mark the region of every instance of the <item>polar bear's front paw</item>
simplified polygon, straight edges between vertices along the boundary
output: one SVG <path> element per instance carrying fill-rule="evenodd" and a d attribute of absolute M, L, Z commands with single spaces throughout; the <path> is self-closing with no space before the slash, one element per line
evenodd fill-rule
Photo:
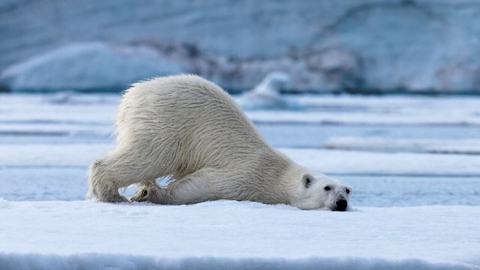
<path fill-rule="evenodd" d="M 130 196 L 130 201 L 135 202 L 141 202 L 148 201 L 149 190 L 148 187 L 141 187 L 131 198 Z"/>

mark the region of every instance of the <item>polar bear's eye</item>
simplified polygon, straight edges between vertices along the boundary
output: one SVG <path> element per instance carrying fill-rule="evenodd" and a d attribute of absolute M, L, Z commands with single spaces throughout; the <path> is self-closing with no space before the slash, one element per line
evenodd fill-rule
<path fill-rule="evenodd" d="M 346 193 L 349 194 L 351 193 L 349 192 L 351 192 L 349 188 L 346 188 Z"/>
<path fill-rule="evenodd" d="M 326 191 L 330 191 L 331 189 L 331 187 L 329 186 L 325 186 L 324 189 Z"/>

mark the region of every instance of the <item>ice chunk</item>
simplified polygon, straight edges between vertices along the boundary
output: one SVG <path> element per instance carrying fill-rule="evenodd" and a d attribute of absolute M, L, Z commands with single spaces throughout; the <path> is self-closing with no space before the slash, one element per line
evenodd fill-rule
<path fill-rule="evenodd" d="M 161 54 L 151 47 L 145 46 L 110 45 L 105 43 L 94 42 L 74 44 L 59 48 L 19 63 L 6 69 L 0 76 L 0 82 L 12 91 L 39 91 L 46 90 L 53 91 L 74 89 L 79 90 L 122 90 L 129 85 L 134 82 L 156 76 L 186 72 L 190 69 L 180 61 L 174 61 L 165 54 Z"/>

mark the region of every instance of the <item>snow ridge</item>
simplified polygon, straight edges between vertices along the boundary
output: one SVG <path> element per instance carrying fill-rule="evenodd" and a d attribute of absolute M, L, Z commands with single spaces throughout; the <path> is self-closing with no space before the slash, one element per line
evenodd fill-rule
<path fill-rule="evenodd" d="M 212 270 L 221 269 L 240 270 L 249 269 L 253 270 L 296 269 L 310 270 L 325 269 L 340 269 L 359 270 L 382 269 L 386 270 L 391 269 L 443 270 L 471 270 L 480 268 L 469 264 L 439 263 L 430 263 L 422 260 L 412 259 L 393 261 L 395 260 L 352 258 L 339 259 L 331 258 L 310 258 L 294 260 L 287 260 L 279 258 L 268 259 L 258 258 L 245 258 L 239 259 L 215 257 L 193 257 L 181 259 L 167 259 L 119 254 L 112 255 L 102 254 L 80 254 L 67 256 L 34 254 L 0 254 L 0 264 L 3 270 L 26 270 L 35 269 L 42 270 L 63 269 L 67 270 L 86 269 L 114 269 L 119 270 L 142 269 L 197 270 Z"/>

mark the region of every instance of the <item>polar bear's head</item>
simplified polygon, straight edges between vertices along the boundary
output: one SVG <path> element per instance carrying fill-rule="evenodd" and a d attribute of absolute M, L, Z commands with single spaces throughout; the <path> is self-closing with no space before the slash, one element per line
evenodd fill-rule
<path fill-rule="evenodd" d="M 352 188 L 342 184 L 337 180 L 324 175 L 314 175 L 308 172 L 308 170 L 294 166 L 297 168 L 291 168 L 287 170 L 287 177 L 290 179 L 294 179 L 295 183 L 293 184 L 295 191 L 292 197 L 291 202 L 292 205 L 304 210 L 313 209 L 321 209 L 335 211 L 346 211 L 348 208 L 348 204 L 352 189 Z"/>

